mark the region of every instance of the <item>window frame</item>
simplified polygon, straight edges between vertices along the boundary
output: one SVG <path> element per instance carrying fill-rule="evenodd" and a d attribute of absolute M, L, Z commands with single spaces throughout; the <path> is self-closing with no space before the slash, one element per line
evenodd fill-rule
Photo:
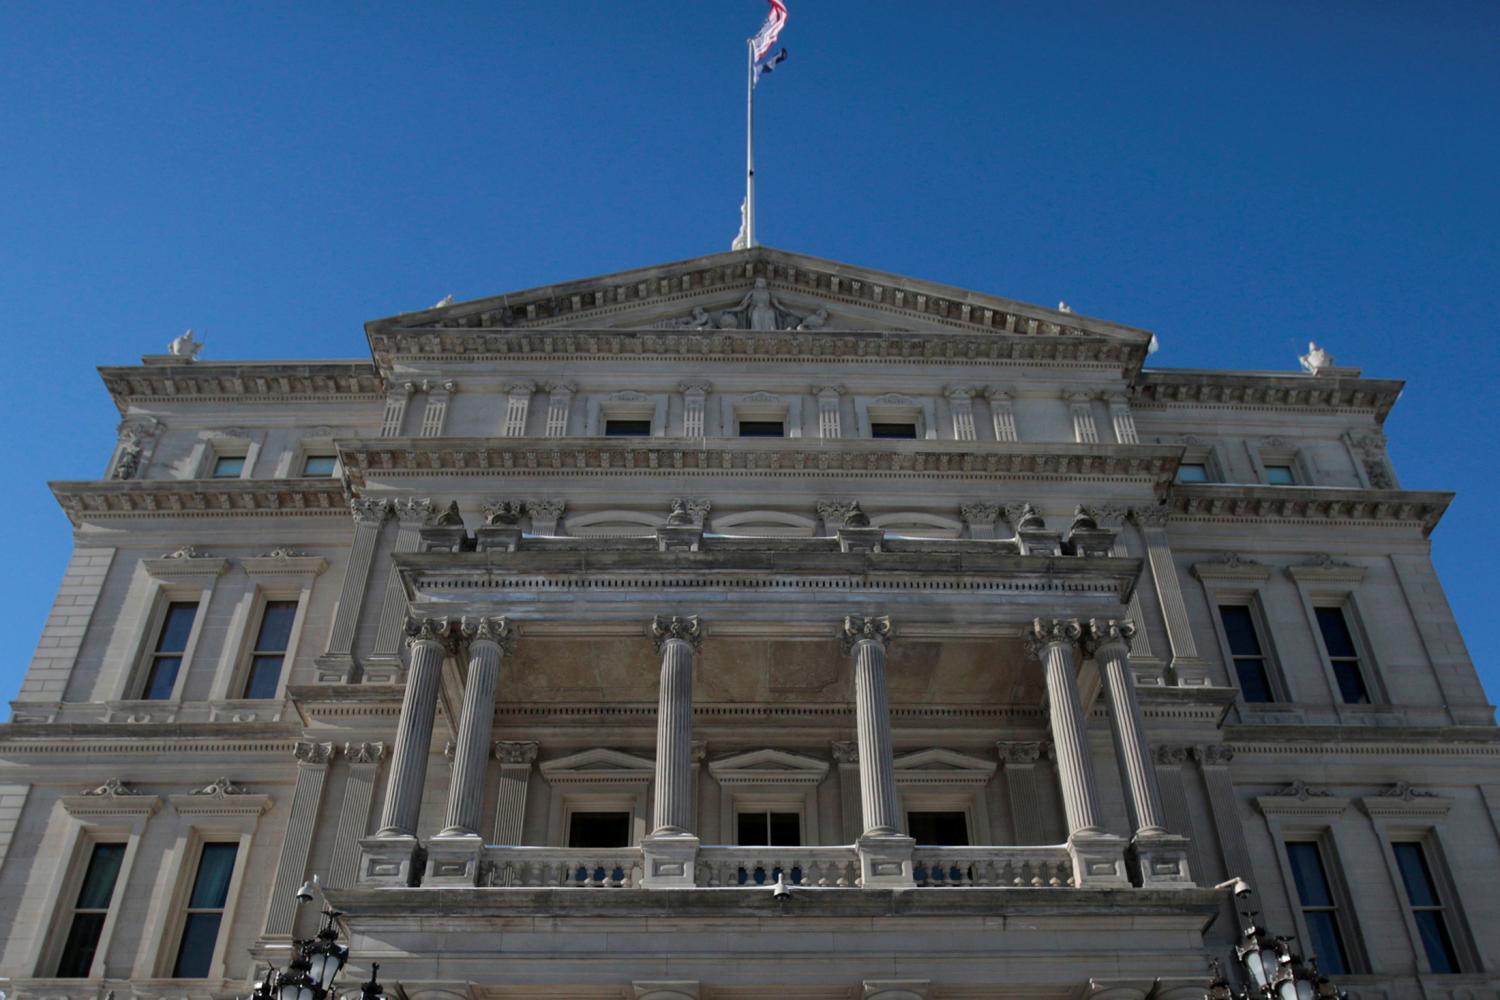
<path fill-rule="evenodd" d="M 867 440 L 894 440 L 874 438 L 872 425 L 876 423 L 898 423 L 914 425 L 916 430 L 915 440 L 933 440 L 939 437 L 935 398 L 925 396 L 916 397 L 900 393 L 887 393 L 882 395 L 857 395 L 853 397 L 858 437 Z"/>
<path fill-rule="evenodd" d="M 907 834 L 908 812 L 963 812 L 966 816 L 970 846 L 994 845 L 989 819 L 989 788 L 998 769 L 997 763 L 939 747 L 897 754 L 893 762 L 900 830 L 903 835 Z"/>
<path fill-rule="evenodd" d="M 1297 824 L 1282 826 L 1275 838 L 1277 858 L 1281 868 L 1286 896 L 1297 930 L 1296 940 L 1303 946 L 1305 952 L 1311 952 L 1311 938 L 1288 849 L 1290 843 L 1313 843 L 1317 848 L 1319 862 L 1333 902 L 1332 912 L 1334 925 L 1339 935 L 1348 967 L 1345 975 L 1359 975 L 1370 969 L 1352 900 L 1332 828 Z"/>
<path fill-rule="evenodd" d="M 1183 481 L 1174 473 L 1174 483 L 1182 483 L 1186 485 L 1200 485 L 1223 484 L 1229 482 L 1226 472 L 1226 464 L 1220 459 L 1217 449 L 1214 445 L 1188 441 L 1185 445 L 1183 453 L 1179 461 L 1179 471 L 1182 465 L 1203 465 L 1207 479 L 1200 481 Z"/>
<path fill-rule="evenodd" d="M 242 633 L 240 649 L 229 691 L 237 692 L 234 700 L 251 701 L 271 701 L 283 699 L 297 651 L 307 606 L 307 590 L 293 590 L 283 587 L 255 587 L 253 594 L 253 610 Z M 274 694 L 268 698 L 252 698 L 247 691 L 253 661 L 258 652 L 256 648 L 267 608 L 271 603 L 290 603 L 294 605 L 293 617 L 286 650 L 282 652 L 282 666 Z"/>
<path fill-rule="evenodd" d="M 632 390 L 622 390 L 604 395 L 595 394 L 588 398 L 585 431 L 590 436 L 604 437 L 607 420 L 649 420 L 651 424 L 650 438 L 665 436 L 668 411 L 668 393 L 645 393 Z"/>
<path fill-rule="evenodd" d="M 1222 559 L 1194 563 L 1191 569 L 1203 589 L 1227 683 L 1239 693 L 1237 704 L 1252 711 L 1286 711 L 1296 702 L 1295 693 L 1283 665 L 1266 609 L 1265 591 L 1272 573 L 1272 567 L 1236 557 L 1232 562 Z M 1248 606 L 1274 699 L 1268 702 L 1252 702 L 1244 697 L 1235 665 L 1233 652 L 1219 609 L 1225 605 Z"/>
<path fill-rule="evenodd" d="M 342 465 L 340 457 L 336 451 L 330 452 L 302 450 L 298 456 L 297 465 L 300 471 L 297 478 L 312 479 L 338 479 L 342 470 Z M 331 470 L 326 474 L 311 474 L 307 472 L 307 464 L 314 459 L 331 459 L 333 463 Z"/>
<path fill-rule="evenodd" d="M 127 682 L 124 700 L 160 705 L 180 705 L 188 677 L 197 655 L 212 588 L 195 589 L 188 585 L 159 584 L 151 598 L 151 609 L 136 641 L 136 651 Z M 169 697 L 162 699 L 145 698 L 146 687 L 155 658 L 157 645 L 171 605 L 190 602 L 197 604 L 192 626 L 180 657 L 181 663 Z"/>
<path fill-rule="evenodd" d="M 225 796 L 255 800 L 242 807 L 228 806 L 221 815 L 205 814 L 203 821 L 192 823 L 180 833 L 171 855 L 177 863 L 164 862 L 161 868 L 151 910 L 146 919 L 146 940 L 157 942 L 152 966 L 153 978 L 182 983 L 214 982 L 225 978 L 225 954 L 234 931 L 257 819 L 269 801 L 264 795 Z M 199 978 L 174 979 L 173 974 L 186 924 L 187 906 L 196 878 L 204 844 L 231 842 L 238 846 L 213 953 L 210 957 L 207 976 Z M 173 805 L 196 796 L 172 796 Z M 215 802 L 203 804 L 209 810 L 215 809 Z M 239 824 L 229 820 L 231 816 L 241 817 Z"/>
<path fill-rule="evenodd" d="M 53 901 L 51 914 L 45 925 L 45 936 L 39 951 L 34 973 L 39 977 L 79 983 L 105 978 L 107 974 L 109 949 L 123 904 L 145 817 L 128 826 L 98 825 L 88 822 L 76 822 L 70 835 L 72 842 L 63 856 L 70 860 L 61 869 L 48 897 Z M 95 847 L 101 844 L 123 844 L 125 849 L 87 975 L 83 977 L 66 977 L 57 975 L 77 907 L 76 903 Z"/>
<path fill-rule="evenodd" d="M 1466 973 L 1474 968 L 1468 960 L 1461 942 L 1459 911 L 1446 866 L 1430 837 L 1418 834 L 1381 838 L 1393 868 L 1393 882 L 1399 900 L 1404 901 L 1403 912 L 1413 939 L 1413 951 L 1419 962 L 1425 963 L 1424 972 L 1437 975 Z M 1453 955 L 1455 966 L 1451 973 L 1440 973 L 1434 969 L 1416 918 L 1417 906 L 1410 896 L 1396 851 L 1397 844 L 1416 846 L 1439 905 L 1422 907 L 1423 910 L 1436 910 L 1440 915 Z"/>
<path fill-rule="evenodd" d="M 226 946 L 226 932 L 232 912 L 244 848 L 239 839 L 219 836 L 205 836 L 197 840 L 192 855 L 192 863 L 184 867 L 183 890 L 175 921 L 175 930 L 169 941 L 173 943 L 165 957 L 168 964 L 163 968 L 168 978 L 177 981 L 196 981 L 221 979 L 224 953 Z M 181 977 L 176 974 L 176 967 L 180 960 L 190 918 L 196 913 L 216 911 L 220 919 L 213 949 L 209 957 L 205 976 Z M 234 848 L 235 856 L 222 907 L 216 908 L 192 907 L 192 897 L 199 881 L 204 854 L 210 846 L 230 846 Z M 212 975 L 216 968 L 221 971 L 219 976 Z"/>
<path fill-rule="evenodd" d="M 781 395 L 764 391 L 756 392 L 720 394 L 720 424 L 723 436 L 737 439 L 741 438 L 740 425 L 742 421 L 759 422 L 780 422 L 783 427 L 782 439 L 803 437 L 801 395 Z M 770 440 L 774 437 L 755 435 L 748 440 Z"/>
<path fill-rule="evenodd" d="M 1328 564 L 1288 566 L 1285 573 L 1296 583 L 1312 643 L 1322 670 L 1331 702 L 1337 712 L 1358 714 L 1391 709 L 1392 705 L 1375 648 L 1368 634 L 1356 591 L 1366 573 L 1363 567 L 1333 562 Z M 1367 703 L 1345 702 L 1317 617 L 1317 609 L 1332 607 L 1341 610 L 1357 654 L 1360 674 L 1369 699 Z"/>

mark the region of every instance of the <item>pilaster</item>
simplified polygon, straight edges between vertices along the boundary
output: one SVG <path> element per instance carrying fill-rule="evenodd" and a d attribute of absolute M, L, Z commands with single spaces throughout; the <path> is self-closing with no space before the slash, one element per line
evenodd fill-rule
<path fill-rule="evenodd" d="M 458 384 L 452 380 L 447 380 L 435 385 L 424 383 L 427 393 L 427 400 L 423 415 L 419 436 L 429 438 L 443 436 L 449 401 Z"/>
<path fill-rule="evenodd" d="M 819 419 L 819 437 L 824 438 L 842 438 L 841 423 L 841 397 L 845 390 L 842 385 L 826 385 L 824 386 L 814 386 L 812 391 L 817 400 Z"/>
<path fill-rule="evenodd" d="M 510 437 L 522 437 L 526 434 L 530 405 L 537 388 L 534 382 L 527 380 L 519 380 L 506 386 L 507 402 L 501 436 Z"/>
<path fill-rule="evenodd" d="M 363 665 L 364 681 L 368 683 L 394 683 L 399 681 L 403 669 L 399 651 L 408 603 L 399 573 L 392 561 L 388 567 L 383 602 L 373 650 Z M 434 509 L 430 498 L 396 498 L 391 504 L 399 525 L 392 551 L 393 555 L 418 551 L 420 543 L 420 531 L 432 518 Z"/>
<path fill-rule="evenodd" d="M 991 411 L 994 439 L 1001 442 L 1014 442 L 1018 440 L 1017 429 L 1010 395 L 1002 390 L 990 389 L 987 394 Z"/>
<path fill-rule="evenodd" d="M 416 389 L 415 382 L 405 382 L 393 386 L 387 393 L 382 419 L 380 437 L 387 438 L 400 437 L 407 408 L 411 397 Z"/>
<path fill-rule="evenodd" d="M 493 829 L 494 843 L 502 845 L 522 845 L 524 838 L 523 832 L 527 797 L 531 773 L 538 751 L 538 743 L 525 741 L 496 741 L 493 745 L 493 756 L 500 762 L 500 771 L 496 811 Z"/>
<path fill-rule="evenodd" d="M 567 437 L 571 403 L 577 387 L 571 382 L 552 382 L 545 385 L 548 395 L 548 407 L 546 416 L 545 437 Z"/>
<path fill-rule="evenodd" d="M 385 519 L 389 512 L 389 504 L 383 499 L 356 497 L 350 501 L 350 509 L 354 522 L 354 535 L 329 638 L 325 653 L 316 659 L 319 683 L 347 683 L 353 680 L 355 665 L 353 654 L 353 640 L 368 584 L 374 550 Z"/>
<path fill-rule="evenodd" d="M 701 380 L 680 382 L 679 389 L 683 395 L 684 411 L 683 437 L 700 438 L 705 437 L 705 423 L 706 395 L 711 389 L 711 384 Z"/>
<path fill-rule="evenodd" d="M 974 390 L 970 387 L 949 387 L 943 391 L 949 403 L 954 440 L 972 441 L 977 439 L 973 408 Z"/>
<path fill-rule="evenodd" d="M 1004 776 L 1010 808 L 1013 842 L 1018 845 L 1036 845 L 1046 843 L 1045 827 L 1040 809 L 1043 801 L 1037 764 L 1041 753 L 1041 741 L 999 741 L 996 745 Z"/>
<path fill-rule="evenodd" d="M 1068 399 L 1075 443 L 1098 444 L 1098 432 L 1092 408 L 1092 396 L 1087 393 L 1069 393 Z"/>
<path fill-rule="evenodd" d="M 342 887 L 354 884 L 359 872 L 360 844 L 367 832 L 374 786 L 380 763 L 385 754 L 385 743 L 378 741 L 345 744 L 343 753 L 347 772 L 333 852 L 326 881 L 329 886 Z"/>
<path fill-rule="evenodd" d="M 1147 556 L 1159 604 L 1163 614 L 1171 650 L 1171 667 L 1178 685 L 1191 686 L 1208 684 L 1207 665 L 1198 654 L 1182 592 L 1181 583 L 1172 555 L 1166 529 L 1170 514 L 1169 507 L 1159 506 L 1147 508 L 1134 508 L 1131 513 L 1140 529 L 1147 551 Z"/>
<path fill-rule="evenodd" d="M 295 892 L 304 880 L 313 832 L 317 822 L 328 765 L 334 754 L 334 745 L 330 742 L 303 741 L 295 744 L 294 755 L 298 762 L 296 779 L 287 826 L 269 899 L 262 939 L 289 943 L 294 930 L 296 906 Z"/>

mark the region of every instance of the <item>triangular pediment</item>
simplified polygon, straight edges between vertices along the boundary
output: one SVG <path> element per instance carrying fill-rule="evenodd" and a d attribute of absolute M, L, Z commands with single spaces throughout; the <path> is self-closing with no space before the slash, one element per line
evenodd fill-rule
<path fill-rule="evenodd" d="M 1016 336 L 1099 338 L 1144 347 L 1151 337 L 1147 331 L 950 286 L 767 247 L 756 247 L 503 294 L 399 315 L 365 325 L 371 337 L 428 331 L 438 336 L 447 331 L 663 331 L 701 336 L 733 332 L 876 333 L 990 332 Z"/>
<path fill-rule="evenodd" d="M 709 763 L 709 772 L 722 784 L 750 784 L 779 783 L 811 784 L 819 782 L 829 770 L 829 762 L 809 756 L 777 749 L 767 748 L 730 755 Z"/>
<path fill-rule="evenodd" d="M 941 748 L 931 748 L 901 755 L 894 759 L 894 768 L 898 779 L 906 782 L 981 783 L 988 780 L 998 768 L 996 762 Z"/>
<path fill-rule="evenodd" d="M 593 748 L 544 762 L 539 765 L 540 770 L 549 777 L 582 772 L 596 774 L 600 772 L 611 772 L 643 774 L 649 777 L 654 771 L 654 761 L 623 752 L 606 748 Z"/>

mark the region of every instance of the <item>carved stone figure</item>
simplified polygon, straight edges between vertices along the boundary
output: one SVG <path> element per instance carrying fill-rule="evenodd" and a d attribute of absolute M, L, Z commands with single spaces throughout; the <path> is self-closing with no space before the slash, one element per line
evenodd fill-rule
<path fill-rule="evenodd" d="M 870 518 L 861 509 L 858 501 L 851 501 L 847 512 L 844 517 L 843 526 L 847 528 L 866 528 L 871 526 Z"/>
<path fill-rule="evenodd" d="M 448 527 L 463 527 L 464 523 L 456 501 L 452 501 L 448 506 L 434 521 L 435 526 Z"/>
<path fill-rule="evenodd" d="M 1309 342 L 1307 354 L 1299 357 L 1303 369 L 1312 374 L 1316 374 L 1319 370 L 1332 367 L 1335 363 L 1333 358 L 1329 353 L 1314 342 Z"/>
<path fill-rule="evenodd" d="M 822 329 L 827 324 L 829 317 L 828 310 L 821 308 L 803 318 L 796 328 L 800 331 L 810 331 Z"/>
<path fill-rule="evenodd" d="M 194 331 L 190 328 L 183 334 L 171 341 L 168 346 L 168 350 L 171 355 L 189 361 L 194 360 L 204 344 L 194 339 Z"/>
<path fill-rule="evenodd" d="M 116 480 L 128 480 L 134 478 L 139 470 L 142 453 L 141 447 L 137 444 L 130 444 L 122 449 L 110 478 Z"/>
<path fill-rule="evenodd" d="M 666 522 L 668 526 L 675 527 L 687 526 L 693 524 L 693 519 L 687 508 L 687 502 L 682 499 L 674 499 L 671 504 L 671 510 Z"/>

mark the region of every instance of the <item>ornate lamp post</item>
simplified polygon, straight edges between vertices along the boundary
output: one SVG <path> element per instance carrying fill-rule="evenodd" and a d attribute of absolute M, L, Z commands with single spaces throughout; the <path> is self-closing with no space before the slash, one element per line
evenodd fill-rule
<path fill-rule="evenodd" d="M 1243 921 L 1243 943 L 1236 947 L 1236 957 L 1244 971 L 1248 987 L 1236 993 L 1225 976 L 1217 959 L 1213 960 L 1214 976 L 1204 1000 L 1344 1000 L 1348 996 L 1317 970 L 1315 958 L 1304 959 L 1290 948 L 1290 937 L 1268 937 L 1257 921 L 1258 913 L 1248 905 L 1252 890 L 1244 880 L 1236 878 L 1217 887 L 1231 889 L 1237 899 Z"/>
<path fill-rule="evenodd" d="M 314 938 L 296 941 L 293 956 L 284 973 L 268 965 L 265 976 L 255 984 L 249 1000 L 328 1000 L 334 991 L 334 982 L 348 961 L 350 952 L 348 947 L 340 943 L 336 920 L 340 913 L 326 906 L 324 910 L 325 923 Z M 377 978 L 378 966 L 372 963 L 371 979 L 361 985 L 361 1000 L 387 1000 Z M 296 894 L 299 906 L 310 901 L 320 887 L 315 875 Z"/>

